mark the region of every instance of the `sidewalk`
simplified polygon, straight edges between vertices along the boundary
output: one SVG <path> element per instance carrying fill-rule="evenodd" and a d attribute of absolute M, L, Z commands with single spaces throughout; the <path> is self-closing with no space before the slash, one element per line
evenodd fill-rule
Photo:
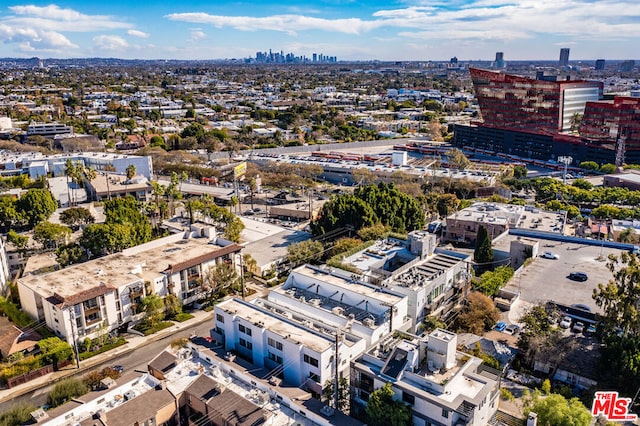
<path fill-rule="evenodd" d="M 33 391 L 69 376 L 84 372 L 108 360 L 120 355 L 131 352 L 137 349 L 168 336 L 213 319 L 213 311 L 208 312 L 199 310 L 190 313 L 195 317 L 191 319 L 174 325 L 149 336 L 136 336 L 128 338 L 126 344 L 113 349 L 80 362 L 80 369 L 77 369 L 75 362 L 65 369 L 48 374 L 13 388 L 0 390 L 0 402 L 4 402 Z"/>

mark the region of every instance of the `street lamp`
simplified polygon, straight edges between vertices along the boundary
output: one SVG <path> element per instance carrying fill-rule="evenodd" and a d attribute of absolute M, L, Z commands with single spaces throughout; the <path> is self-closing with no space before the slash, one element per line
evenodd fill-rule
<path fill-rule="evenodd" d="M 572 163 L 573 159 L 571 156 L 559 156 L 558 158 L 558 162 L 565 165 L 564 166 L 563 179 L 563 184 L 566 184 L 566 178 L 568 165 Z"/>

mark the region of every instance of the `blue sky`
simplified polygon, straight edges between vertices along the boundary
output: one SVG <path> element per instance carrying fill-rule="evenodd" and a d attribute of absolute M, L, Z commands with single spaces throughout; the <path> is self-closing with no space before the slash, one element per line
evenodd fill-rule
<path fill-rule="evenodd" d="M 254 57 L 256 51 L 281 50 L 309 56 L 314 52 L 337 56 L 339 60 L 447 60 L 454 55 L 463 60 L 492 60 L 496 51 L 504 51 L 505 61 L 528 59 L 558 59 L 560 47 L 571 47 L 571 59 L 636 59 L 640 42 L 640 0 L 508 0 L 337 0 L 303 1 L 281 0 L 245 1 L 211 0 L 174 1 L 114 0 L 101 2 L 70 0 L 53 3 L 13 3 L 0 5 L 0 57 L 112 57 L 136 59 L 209 59 Z"/>

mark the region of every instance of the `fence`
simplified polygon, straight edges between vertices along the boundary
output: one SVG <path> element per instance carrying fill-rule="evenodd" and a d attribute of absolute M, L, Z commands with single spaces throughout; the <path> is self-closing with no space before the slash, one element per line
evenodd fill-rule
<path fill-rule="evenodd" d="M 54 371 L 53 365 L 48 365 L 35 370 L 34 370 L 12 378 L 7 379 L 7 383 L 8 389 L 25 383 L 29 381 L 50 373 Z"/>

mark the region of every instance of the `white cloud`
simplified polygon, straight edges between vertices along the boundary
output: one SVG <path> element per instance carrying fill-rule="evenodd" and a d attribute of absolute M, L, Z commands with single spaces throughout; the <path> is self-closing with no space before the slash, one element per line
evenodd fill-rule
<path fill-rule="evenodd" d="M 134 37 L 144 38 L 148 38 L 150 35 L 150 34 L 145 32 L 133 29 L 131 29 L 127 31 L 127 34 Z"/>
<path fill-rule="evenodd" d="M 351 18 L 330 19 L 299 14 L 283 14 L 258 17 L 213 15 L 201 12 L 169 14 L 165 16 L 169 20 L 211 25 L 220 28 L 231 28 L 243 31 L 253 31 L 264 30 L 284 32 L 294 35 L 302 31 L 314 30 L 357 35 L 385 27 L 400 29 L 400 35 L 406 37 L 439 40 L 443 39 L 472 40 L 478 37 L 484 39 L 509 40 L 538 37 L 542 35 L 580 39 L 618 40 L 624 37 L 628 39 L 640 36 L 640 3 L 636 0 L 622 0 L 618 1 L 566 0 L 543 1 L 535 0 L 507 0 L 435 1 L 414 0 L 405 2 L 408 7 L 380 10 L 372 14 L 371 19 Z"/>
<path fill-rule="evenodd" d="M 205 39 L 207 38 L 207 34 L 201 30 L 199 29 L 192 29 L 190 35 L 189 42 L 194 42 Z"/>
<path fill-rule="evenodd" d="M 232 16 L 211 15 L 206 13 L 175 13 L 165 16 L 170 20 L 202 24 L 208 24 L 219 28 L 230 27 L 238 30 L 247 31 L 267 30 L 284 32 L 295 34 L 300 31 L 311 30 L 321 30 L 352 34 L 359 34 L 370 30 L 383 24 L 377 21 L 364 21 L 358 18 L 336 19 L 330 19 L 318 18 L 301 15 L 276 15 L 264 17 Z"/>
<path fill-rule="evenodd" d="M 115 51 L 122 50 L 126 49 L 130 47 L 128 42 L 123 38 L 119 36 L 111 35 L 100 35 L 93 38 L 94 45 L 96 49 L 104 51 Z"/>

